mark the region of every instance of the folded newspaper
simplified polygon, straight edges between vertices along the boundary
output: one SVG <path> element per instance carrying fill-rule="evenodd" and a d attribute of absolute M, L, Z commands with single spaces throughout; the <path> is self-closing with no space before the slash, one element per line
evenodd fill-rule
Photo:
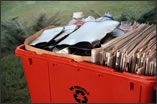
<path fill-rule="evenodd" d="M 91 61 L 96 64 L 107 66 L 108 66 L 120 72 L 128 72 L 140 75 L 145 75 L 152 76 L 156 75 L 156 25 L 140 24 L 134 23 L 133 27 L 131 31 L 108 42 L 104 44 L 101 45 L 101 48 L 98 48 L 92 49 Z"/>

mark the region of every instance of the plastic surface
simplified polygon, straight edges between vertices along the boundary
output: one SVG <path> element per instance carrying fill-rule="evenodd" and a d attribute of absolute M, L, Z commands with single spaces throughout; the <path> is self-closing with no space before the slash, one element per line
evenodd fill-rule
<path fill-rule="evenodd" d="M 112 69 L 107 67 L 97 65 L 85 62 L 76 62 L 70 59 L 56 56 L 43 54 L 39 55 L 29 51 L 25 50 L 24 44 L 16 48 L 16 56 L 21 56 L 22 58 L 24 68 L 30 93 L 32 99 L 32 103 L 149 103 L 153 102 L 154 96 L 153 97 L 156 87 L 156 77 L 140 76 L 133 74 L 125 72 L 121 73 L 120 72 L 116 72 Z"/>

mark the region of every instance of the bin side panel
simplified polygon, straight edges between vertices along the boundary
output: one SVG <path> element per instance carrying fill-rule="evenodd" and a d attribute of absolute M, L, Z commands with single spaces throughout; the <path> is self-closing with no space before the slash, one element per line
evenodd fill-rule
<path fill-rule="evenodd" d="M 57 65 L 52 65 L 55 63 L 51 63 L 50 66 L 50 80 L 52 88 L 51 93 L 52 97 L 52 101 L 56 103 L 81 103 L 85 102 L 90 103 L 138 103 L 140 99 L 140 85 L 129 80 L 120 78 L 113 76 L 93 71 L 87 69 L 79 68 L 72 66 L 73 63 L 69 63 L 72 65 L 66 65 L 57 63 Z"/>
<path fill-rule="evenodd" d="M 154 90 L 153 86 L 142 86 L 141 95 L 141 103 L 149 103 L 153 101 L 154 99 L 153 100 L 154 95 L 153 97 L 154 91 Z"/>
<path fill-rule="evenodd" d="M 45 61 L 38 59 L 38 58 L 22 56 L 22 59 L 25 73 L 29 89 L 30 95 L 31 95 L 32 103 L 50 103 L 50 89 L 49 82 L 48 67 L 48 63 Z"/>
<path fill-rule="evenodd" d="M 74 74 L 70 72 L 73 71 L 75 68 L 73 66 L 61 64 L 53 62 L 52 61 L 49 65 L 50 77 L 51 94 L 51 96 L 52 103 L 76 103 L 76 102 L 71 95 L 72 94 L 68 94 L 70 93 L 69 87 L 70 89 L 72 82 L 71 84 L 71 80 L 74 80 L 71 78 L 75 77 L 72 75 Z M 69 70 L 68 72 L 66 71 Z"/>
<path fill-rule="evenodd" d="M 150 82 L 150 86 L 148 83 L 138 83 L 138 81 L 133 80 L 134 78 L 131 79 L 129 75 L 126 77 L 122 75 L 124 77 L 117 76 L 117 74 L 116 73 L 111 71 L 110 74 L 108 72 L 104 71 L 99 71 L 101 70 L 105 70 L 105 68 L 103 69 L 99 67 L 93 67 L 93 65 L 84 63 L 84 64 L 77 63 L 72 61 L 70 62 L 64 63 L 68 60 L 61 59 L 60 57 L 57 59 L 51 58 L 52 60 L 51 62 L 49 57 L 39 56 L 35 56 L 37 55 L 33 53 L 28 51 L 24 51 L 18 50 L 20 51 L 16 51 L 17 56 L 22 56 L 22 59 L 25 73 L 30 93 L 32 99 L 32 103 L 87 103 L 140 103 L 148 103 L 152 102 L 153 95 L 155 86 L 154 88 Z M 21 48 L 25 48 L 22 45 Z M 26 56 L 24 55 L 27 54 Z M 43 59 L 38 59 L 41 58 Z M 147 80 L 142 80 L 145 81 Z"/>

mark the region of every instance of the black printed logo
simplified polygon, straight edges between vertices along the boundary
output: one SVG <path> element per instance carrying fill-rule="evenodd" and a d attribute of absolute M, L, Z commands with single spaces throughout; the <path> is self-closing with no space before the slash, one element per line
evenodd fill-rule
<path fill-rule="evenodd" d="M 87 95 L 89 95 L 89 92 L 88 92 L 83 88 L 79 86 L 73 86 L 69 89 L 72 91 L 73 89 L 74 93 L 73 96 L 75 100 L 79 103 L 87 103 L 88 100 Z"/>

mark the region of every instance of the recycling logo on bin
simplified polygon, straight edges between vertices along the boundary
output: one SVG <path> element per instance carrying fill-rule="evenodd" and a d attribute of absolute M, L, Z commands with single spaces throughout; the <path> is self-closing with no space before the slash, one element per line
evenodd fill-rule
<path fill-rule="evenodd" d="M 75 100 L 79 103 L 87 103 L 88 102 L 88 98 L 89 92 L 88 92 L 83 88 L 79 86 L 73 86 L 69 88 L 71 89 L 69 90 L 74 91 L 73 96 Z"/>

